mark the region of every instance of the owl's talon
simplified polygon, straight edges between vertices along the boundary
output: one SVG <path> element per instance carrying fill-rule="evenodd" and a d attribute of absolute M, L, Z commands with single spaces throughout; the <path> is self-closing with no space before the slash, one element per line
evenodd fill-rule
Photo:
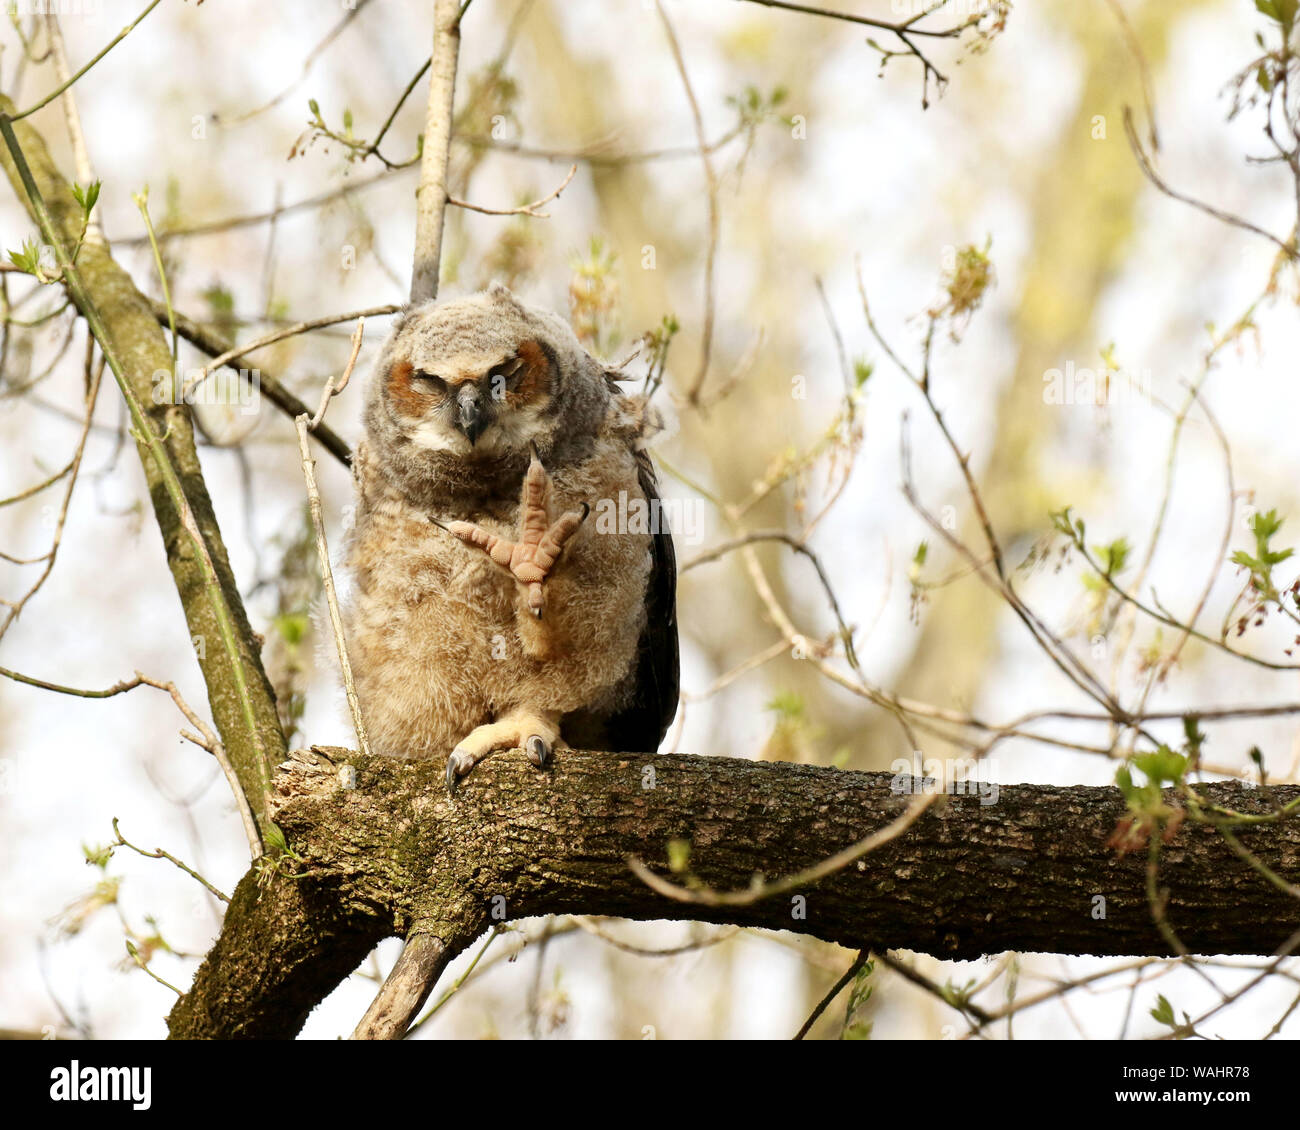
<path fill-rule="evenodd" d="M 525 746 L 525 752 L 528 759 L 535 767 L 542 768 L 546 765 L 551 755 L 551 746 L 540 736 L 535 734 L 528 737 Z"/>
<path fill-rule="evenodd" d="M 446 782 L 449 795 L 454 795 L 458 778 L 466 774 L 474 765 L 474 759 L 464 750 L 458 748 L 449 753 L 446 774 Z"/>

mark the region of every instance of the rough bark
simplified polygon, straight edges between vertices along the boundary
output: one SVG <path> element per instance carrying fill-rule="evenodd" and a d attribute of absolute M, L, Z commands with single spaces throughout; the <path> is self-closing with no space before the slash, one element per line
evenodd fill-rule
<path fill-rule="evenodd" d="M 221 937 L 169 1018 L 173 1038 L 288 1037 L 379 939 L 393 934 L 434 938 L 450 960 L 494 921 L 568 912 L 639 919 L 693 919 L 790 930 L 857 948 L 902 948 L 954 959 L 1007 950 L 1109 955 L 1162 955 L 1170 952 L 1147 907 L 1145 851 L 1121 856 L 1105 844 L 1125 810 L 1118 790 L 1102 787 L 1002 786 L 995 804 L 982 805 L 978 796 L 949 795 L 896 839 L 841 872 L 799 892 L 737 907 L 709 907 L 672 900 L 650 891 L 628 868 L 631 855 L 668 877 L 668 841 L 690 841 L 690 872 L 717 891 L 745 888 L 760 868 L 772 880 L 818 862 L 896 818 L 911 798 L 891 791 L 891 775 L 704 757 L 563 752 L 545 773 L 510 753 L 487 759 L 447 798 L 441 761 L 396 761 L 319 747 L 295 753 L 276 773 L 271 811 L 298 857 L 262 890 L 250 872 L 236 891 Z M 1191 953 L 1269 954 L 1300 925 L 1298 904 L 1258 877 L 1213 830 L 1186 820 L 1162 851 L 1158 883 L 1168 889 L 1167 918 Z M 1247 847 L 1281 875 L 1294 875 L 1300 861 L 1300 826 L 1280 820 L 1238 833 Z M 1300 786 L 1259 791 L 1237 783 L 1203 787 L 1219 803 L 1257 813 L 1300 796 Z M 1093 917 L 1098 895 L 1105 897 L 1105 919 Z"/>

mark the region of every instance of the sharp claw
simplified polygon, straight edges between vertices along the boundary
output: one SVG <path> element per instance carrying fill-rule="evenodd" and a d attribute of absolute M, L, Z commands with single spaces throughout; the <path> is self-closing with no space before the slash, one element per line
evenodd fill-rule
<path fill-rule="evenodd" d="M 462 772 L 461 767 L 461 761 L 465 756 L 459 748 L 452 751 L 448 758 L 446 774 L 447 791 L 450 796 L 454 796 L 457 781 Z"/>
<path fill-rule="evenodd" d="M 433 515 L 428 515 L 429 521 L 445 531 L 450 532 L 448 526 Z"/>
<path fill-rule="evenodd" d="M 580 526 L 586 519 L 590 511 L 590 506 L 584 501 L 582 504 L 582 515 L 579 521 Z"/>
<path fill-rule="evenodd" d="M 544 767 L 551 756 L 551 748 L 540 735 L 532 735 L 526 740 L 525 751 L 529 761 L 538 768 Z"/>

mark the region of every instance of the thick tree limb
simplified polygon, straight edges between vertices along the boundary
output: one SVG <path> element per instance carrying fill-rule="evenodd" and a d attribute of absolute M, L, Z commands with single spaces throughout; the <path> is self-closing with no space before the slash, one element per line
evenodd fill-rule
<path fill-rule="evenodd" d="M 421 937 L 420 949 L 407 964 L 425 995 L 429 978 L 496 921 L 569 912 L 640 919 L 695 919 L 796 931 L 859 949 L 903 948 L 956 959 L 1009 950 L 1108 955 L 1167 955 L 1170 948 L 1153 922 L 1145 894 L 1146 852 L 1120 856 L 1105 843 L 1126 809 L 1116 788 L 1001 786 L 996 804 L 982 805 L 978 795 L 945 797 L 896 838 L 845 870 L 797 893 L 742 906 L 705 906 L 671 900 L 648 889 L 628 867 L 631 856 L 668 875 L 668 841 L 690 842 L 690 875 L 670 875 L 675 882 L 701 881 L 718 890 L 744 889 L 758 872 L 775 879 L 822 860 L 895 819 L 914 799 L 891 791 L 892 776 L 709 757 L 561 752 L 553 768 L 539 773 L 518 753 L 499 754 L 479 765 L 450 800 L 441 785 L 442 761 L 396 761 L 333 748 L 297 752 L 276 773 L 271 811 L 300 860 L 262 891 L 250 873 L 236 890 L 221 937 L 170 1016 L 172 1037 L 292 1036 L 310 1010 L 385 936 Z M 1166 917 L 1191 952 L 1269 955 L 1300 924 L 1300 905 L 1257 876 L 1213 830 L 1187 820 L 1161 852 L 1160 887 L 1169 889 Z M 1286 876 L 1300 871 L 1300 826 L 1279 820 L 1238 832 L 1265 865 Z M 1202 787 L 1216 802 L 1260 813 L 1300 796 L 1297 786 L 1262 791 L 1232 782 Z M 418 1006 L 412 994 L 393 991 L 377 1002 L 358 1034 L 395 1035 Z M 1097 895 L 1105 899 L 1105 918 L 1096 918 Z"/>
<path fill-rule="evenodd" d="M 76 268 L 87 301 L 97 312 L 124 367 L 123 379 L 161 441 L 195 526 L 189 533 L 143 436 L 136 439 L 155 515 L 207 688 L 212 717 L 253 811 L 260 813 L 272 766 L 283 756 L 285 745 L 272 694 L 230 565 L 199 462 L 189 409 L 157 393 L 171 390 L 173 366 L 170 351 L 148 301 L 103 244 L 85 242 L 77 255 Z M 16 121 L 12 129 L 65 252 L 76 244 L 83 215 L 66 180 L 56 167 L 40 134 L 24 121 Z M 35 210 L 10 152 L 0 145 L 0 163 L 19 200 L 35 219 Z M 193 532 L 207 549 L 220 593 L 220 605 L 205 588 L 205 565 L 194 552 Z M 223 640 L 222 604 L 231 621 L 239 680 Z M 12 102 L 0 96 L 0 114 L 13 112 Z"/>

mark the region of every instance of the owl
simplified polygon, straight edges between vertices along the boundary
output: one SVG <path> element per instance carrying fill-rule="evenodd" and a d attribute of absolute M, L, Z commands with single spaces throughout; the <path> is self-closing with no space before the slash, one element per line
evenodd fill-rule
<path fill-rule="evenodd" d="M 345 629 L 363 721 L 375 751 L 414 759 L 447 756 L 448 791 L 480 760 L 494 751 L 519 748 L 540 768 L 560 745 L 620 752 L 655 752 L 677 710 L 679 669 L 675 600 L 676 568 L 671 532 L 634 523 L 588 520 L 590 513 L 626 514 L 632 500 L 659 513 L 655 472 L 644 446 L 650 416 L 642 400 L 621 393 L 610 371 L 585 351 L 562 317 L 526 305 L 501 284 L 454 302 L 416 304 L 402 315 L 384 346 L 365 390 L 364 435 L 353 457 L 357 507 L 345 554 L 352 583 Z"/>

